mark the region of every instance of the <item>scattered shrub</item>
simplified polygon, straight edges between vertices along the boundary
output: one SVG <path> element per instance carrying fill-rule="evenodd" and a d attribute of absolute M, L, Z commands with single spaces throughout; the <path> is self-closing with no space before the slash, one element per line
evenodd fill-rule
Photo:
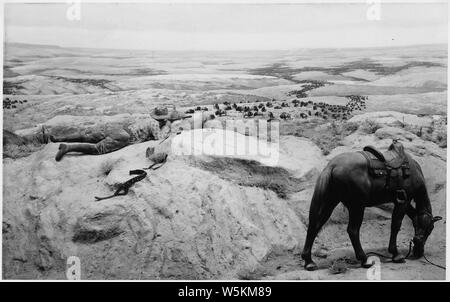
<path fill-rule="evenodd" d="M 280 129 L 280 135 L 291 135 L 308 138 L 316 144 L 322 151 L 323 155 L 328 155 L 335 147 L 342 145 L 342 139 L 347 136 L 358 130 L 359 126 L 357 123 L 344 121 L 334 121 L 328 124 L 317 120 L 313 120 L 309 121 L 295 122 L 281 124 Z"/>
<path fill-rule="evenodd" d="M 108 158 L 101 163 L 100 168 L 100 174 L 106 176 L 111 172 L 118 161 L 118 159 L 116 159 Z"/>
<path fill-rule="evenodd" d="M 196 160 L 192 157 L 192 164 L 201 168 L 218 174 L 223 179 L 235 182 L 242 186 L 261 188 L 265 190 L 270 190 L 276 193 L 279 198 L 287 198 L 289 194 L 303 190 L 305 185 L 301 180 L 294 177 L 285 169 L 280 167 L 276 167 L 266 166 L 256 161 L 243 159 L 214 157 L 210 161 Z"/>
<path fill-rule="evenodd" d="M 322 151 L 323 155 L 328 155 L 334 149 L 339 146 L 343 145 L 340 137 L 335 136 L 331 135 L 323 135 L 312 139 L 312 140 Z"/>
<path fill-rule="evenodd" d="M 367 119 L 361 124 L 360 129 L 364 132 L 368 134 L 372 134 L 382 127 L 381 125 L 374 121 L 369 119 Z"/>
<path fill-rule="evenodd" d="M 442 148 L 446 148 L 447 146 L 447 138 L 446 129 L 443 129 L 436 131 L 434 135 L 432 137 L 433 142 L 434 142 L 439 145 L 438 146 Z"/>
<path fill-rule="evenodd" d="M 447 148 L 447 120 L 445 116 L 435 121 L 433 121 L 429 127 L 415 126 L 416 125 L 405 124 L 404 129 L 414 134 L 420 138 L 426 141 L 430 141 L 436 143 L 439 147 L 443 148 Z"/>
<path fill-rule="evenodd" d="M 345 122 L 347 123 L 343 123 L 342 127 L 344 132 L 349 134 L 346 135 L 348 135 L 358 130 L 359 126 L 356 122 Z"/>
<path fill-rule="evenodd" d="M 38 151 L 44 147 L 44 145 L 40 145 L 30 144 L 20 145 L 8 144 L 3 146 L 3 158 L 10 158 L 15 159 L 24 157 L 28 156 L 34 152 Z"/>
<path fill-rule="evenodd" d="M 347 270 L 347 263 L 346 259 L 336 259 L 338 260 L 334 261 L 329 269 L 329 272 L 332 274 L 342 274 L 346 272 Z"/>

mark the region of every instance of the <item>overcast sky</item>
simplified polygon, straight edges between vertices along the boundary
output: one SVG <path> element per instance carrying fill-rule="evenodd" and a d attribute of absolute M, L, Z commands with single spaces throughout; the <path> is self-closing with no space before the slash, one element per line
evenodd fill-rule
<path fill-rule="evenodd" d="M 80 47 L 167 50 L 254 50 L 287 49 L 318 47 L 360 47 L 447 43 L 447 11 L 447 4 L 381 4 L 381 21 L 371 21 L 367 19 L 368 4 L 291 4 L 287 5 L 273 4 L 262 5 L 252 4 L 82 4 L 81 5 L 81 21 L 69 21 L 65 15 L 70 4 L 6 4 L 4 12 L 5 18 L 5 41 Z"/>

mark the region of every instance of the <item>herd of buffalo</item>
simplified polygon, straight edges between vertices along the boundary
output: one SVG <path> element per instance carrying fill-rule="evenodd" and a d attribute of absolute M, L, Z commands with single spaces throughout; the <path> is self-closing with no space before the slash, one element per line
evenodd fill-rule
<path fill-rule="evenodd" d="M 293 118 L 292 117 L 291 113 L 287 112 L 287 108 L 292 107 L 302 109 L 297 116 L 298 118 L 307 119 L 310 117 L 319 117 L 325 119 L 341 119 L 346 120 L 349 118 L 353 111 L 366 109 L 366 104 L 367 96 L 353 95 L 349 95 L 345 97 L 348 99 L 346 105 L 334 105 L 323 102 L 313 102 L 312 100 L 306 101 L 295 99 L 290 102 L 283 100 L 278 101 L 274 99 L 270 101 L 256 101 L 257 104 L 251 105 L 244 105 L 242 103 L 231 103 L 227 101 L 220 104 L 216 103 L 210 108 L 207 106 L 199 106 L 186 111 L 187 114 L 191 114 L 197 111 L 213 111 L 213 116 L 225 116 L 229 112 L 241 113 L 243 118 L 259 117 L 267 117 L 270 119 L 276 119 L 274 114 L 275 110 L 279 111 L 284 109 L 284 111 L 279 112 L 278 118 L 284 120 Z"/>
<path fill-rule="evenodd" d="M 3 101 L 3 109 L 16 109 L 19 104 L 23 104 L 29 102 L 26 99 L 22 100 L 12 100 L 7 97 Z"/>

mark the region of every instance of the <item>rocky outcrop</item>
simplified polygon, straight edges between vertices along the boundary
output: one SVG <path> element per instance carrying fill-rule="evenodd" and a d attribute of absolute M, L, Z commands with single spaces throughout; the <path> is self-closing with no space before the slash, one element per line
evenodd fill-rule
<path fill-rule="evenodd" d="M 174 279 L 237 278 L 241 272 L 253 270 L 267 255 L 277 250 L 294 251 L 302 245 L 305 233 L 305 226 L 290 207 L 285 199 L 278 196 L 275 190 L 265 188 L 255 183 L 238 183 L 225 178 L 221 170 L 204 168 L 197 162 L 215 161 L 210 157 L 192 159 L 188 156 L 170 155 L 167 164 L 158 170 L 148 174 L 147 178 L 133 186 L 128 195 L 98 202 L 94 201 L 94 195 L 101 196 L 110 194 L 117 184 L 129 178 L 127 171 L 148 166 L 144 150 L 149 146 L 156 146 L 157 142 L 149 142 L 128 147 L 113 153 L 101 156 L 87 156 L 69 155 L 60 162 L 53 161 L 58 145 L 52 144 L 26 158 L 13 161 L 4 160 L 4 201 L 3 268 L 5 278 L 65 278 L 65 261 L 70 256 L 77 256 L 81 259 L 82 279 Z M 245 160 L 240 163 L 247 165 L 254 175 L 264 173 L 253 161 Z M 273 170 L 273 177 L 291 174 L 285 169 Z M 297 173 L 305 173 L 305 168 L 298 165 Z M 304 147 L 312 143 L 306 142 L 297 146 Z"/>
<path fill-rule="evenodd" d="M 395 111 L 381 111 L 377 112 L 372 112 L 356 115 L 349 120 L 351 122 L 361 123 L 367 120 L 371 120 L 382 125 L 389 126 L 398 127 L 404 124 L 408 124 L 416 126 L 423 126 L 425 127 L 430 126 L 433 120 L 433 117 L 426 116 L 422 117 L 412 114 L 403 113 Z"/>
<path fill-rule="evenodd" d="M 393 136 L 401 136 L 406 149 L 421 164 L 430 194 L 435 215 L 445 216 L 446 150 L 395 128 L 385 127 L 369 135 L 358 130 L 344 139 L 341 145 L 324 158 L 318 147 L 308 140 L 292 136 L 282 136 L 279 141 L 279 160 L 276 165 L 267 165 L 256 157 L 219 157 L 211 155 L 193 156 L 173 152 L 171 144 L 153 141 L 130 146 L 116 152 L 99 156 L 68 155 L 60 162 L 53 161 L 58 145 L 51 144 L 27 157 L 14 160 L 4 158 L 3 217 L 3 277 L 17 279 L 44 278 L 65 279 L 66 262 L 69 256 L 80 257 L 82 279 L 184 279 L 251 278 L 265 264 L 282 254 L 297 259 L 304 242 L 310 201 L 316 177 L 330 158 L 341 152 L 361 150 L 364 145 L 371 144 L 383 150 L 389 145 Z M 347 212 L 343 207 L 338 207 L 317 240 L 314 253 L 326 257 L 335 249 L 350 248 L 346 227 Z M 381 249 L 387 245 L 390 228 L 390 206 L 367 209 L 361 235 L 364 247 Z M 118 184 L 130 178 L 129 170 L 147 167 L 150 163 L 145 156 L 147 146 L 169 152 L 168 162 L 160 169 L 148 172 L 148 177 L 132 186 L 128 195 L 96 202 L 94 196 L 110 195 Z M 441 251 L 445 248 L 445 223 L 437 225 L 429 241 L 430 248 Z M 399 237 L 399 245 L 406 245 L 412 234 L 410 222 L 405 219 L 404 228 Z M 207 133 L 221 137 L 221 129 L 209 129 Z M 236 141 L 250 138 L 239 134 Z M 178 146 L 182 149 L 185 141 L 181 139 Z"/>
<path fill-rule="evenodd" d="M 3 129 L 3 145 L 9 145 L 11 144 L 21 146 L 19 145 L 24 145 L 28 143 L 27 140 L 11 131 Z"/>

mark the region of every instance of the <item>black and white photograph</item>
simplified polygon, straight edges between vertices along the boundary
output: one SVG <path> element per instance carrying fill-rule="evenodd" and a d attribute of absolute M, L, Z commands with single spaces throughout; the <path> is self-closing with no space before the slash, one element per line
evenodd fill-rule
<path fill-rule="evenodd" d="M 2 4 L 3 51 L 2 166 L 2 220 L 1 279 L 6 280 L 127 280 L 280 281 L 329 280 L 377 281 L 446 280 L 448 5 L 447 1 L 237 1 L 97 2 L 75 1 L 7 1 Z M 271 282 L 249 295 L 269 296 Z"/>

